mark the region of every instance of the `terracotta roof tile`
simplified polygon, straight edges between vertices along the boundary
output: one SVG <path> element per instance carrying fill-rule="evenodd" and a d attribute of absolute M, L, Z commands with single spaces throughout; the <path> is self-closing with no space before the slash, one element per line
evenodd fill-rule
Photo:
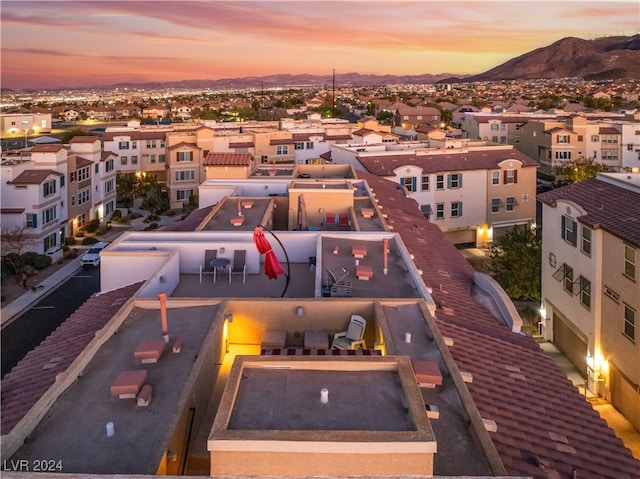
<path fill-rule="evenodd" d="M 594 229 L 600 228 L 640 248 L 640 194 L 596 178 L 592 178 L 543 193 L 538 196 L 539 201 L 554 208 L 559 200 L 565 200 L 575 202 L 588 213 L 577 218 L 578 221 Z"/>
<path fill-rule="evenodd" d="M 51 152 L 55 153 L 66 148 L 63 144 L 37 144 L 29 150 L 33 153 L 51 153 Z"/>
<path fill-rule="evenodd" d="M 95 336 L 95 332 L 102 328 L 115 314 L 125 302 L 133 296 L 143 283 L 137 283 L 106 293 L 92 296 L 34 349 L 28 353 L 10 372 L 5 375 L 0 384 L 1 394 L 1 427 L 3 435 L 9 433 L 54 382 L 57 374 L 64 371 L 83 350 Z"/>
<path fill-rule="evenodd" d="M 76 136 L 72 138 L 69 142 L 70 144 L 83 143 L 93 143 L 100 140 L 101 139 L 97 136 L 93 136 L 88 135 L 84 136 Z"/>
<path fill-rule="evenodd" d="M 253 155 L 249 153 L 209 153 L 203 162 L 203 166 L 250 166 L 253 161 Z"/>
<path fill-rule="evenodd" d="M 85 167 L 93 164 L 93 161 L 90 160 L 86 158 L 77 155 L 76 160 L 76 168 Z"/>
<path fill-rule="evenodd" d="M 26 170 L 21 173 L 13 180 L 7 182 L 7 184 L 23 185 L 36 184 L 40 184 L 44 182 L 49 176 L 54 175 L 59 177 L 64 175 L 56 171 L 48 169 L 44 170 Z"/>
<path fill-rule="evenodd" d="M 467 386 L 482 416 L 497 422 L 498 430 L 490 435 L 509 474 L 546 478 L 555 473 L 562 477 L 569 477 L 574 467 L 579 477 L 639 478 L 640 464 L 578 391 L 552 359 L 528 336 L 514 333 L 470 297 L 474 271 L 457 249 L 448 242 L 438 228 L 423 217 L 414 201 L 397 188 L 395 183 L 367 173 L 358 172 L 358 177 L 367 180 L 382 205 L 394 232 L 398 232 L 412 254 L 417 267 L 422 269 L 424 282 L 432 288 L 434 300 L 438 306 L 436 323 L 444 336 L 453 338 L 454 344 L 450 350 L 460 370 L 470 372 L 475 380 Z M 417 242 L 421 237 L 427 242 Z M 446 307 L 449 314 L 442 314 Z M 553 440 L 561 437 L 567 440 Z"/>
<path fill-rule="evenodd" d="M 393 169 L 409 164 L 422 168 L 425 173 L 437 173 L 447 171 L 460 171 L 499 168 L 499 163 L 508 159 L 521 161 L 524 167 L 539 167 L 537 162 L 515 149 L 494 149 L 490 150 L 474 151 L 429 154 L 418 154 L 412 153 L 392 155 L 368 156 L 358 156 L 358 160 L 369 172 L 379 176 L 387 176 L 394 175 Z"/>

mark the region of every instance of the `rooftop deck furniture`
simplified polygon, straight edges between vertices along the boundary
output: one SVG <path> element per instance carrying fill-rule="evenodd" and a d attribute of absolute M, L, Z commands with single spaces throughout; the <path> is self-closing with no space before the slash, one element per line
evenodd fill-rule
<path fill-rule="evenodd" d="M 337 227 L 337 219 L 335 213 L 326 213 L 325 216 L 325 229 L 328 230 L 335 230 Z"/>
<path fill-rule="evenodd" d="M 333 284 L 330 289 L 330 297 L 352 297 L 352 285 L 351 281 L 347 280 L 343 280 Z"/>
<path fill-rule="evenodd" d="M 366 320 L 361 316 L 355 314 L 351 316 L 347 331 L 335 333 L 331 349 L 342 349 L 347 350 L 366 349 L 366 346 L 364 338 L 364 334 L 366 327 Z"/>
<path fill-rule="evenodd" d="M 353 246 L 352 249 L 352 254 L 354 258 L 362 259 L 363 258 L 367 256 L 367 250 L 365 247 L 357 246 Z"/>
<path fill-rule="evenodd" d="M 304 348 L 313 349 L 328 349 L 329 343 L 328 335 L 327 331 L 305 331 L 304 336 Z"/>
<path fill-rule="evenodd" d="M 210 263 L 210 265 L 213 270 L 214 277 L 213 280 L 214 284 L 216 282 L 218 274 L 218 269 L 221 268 L 226 268 L 230 263 L 230 259 L 226 258 L 214 258 Z"/>
<path fill-rule="evenodd" d="M 111 385 L 110 390 L 112 396 L 117 396 L 121 399 L 136 398 L 136 397 L 147 378 L 147 370 L 125 370 L 120 372 Z"/>
<path fill-rule="evenodd" d="M 211 273 L 215 273 L 215 270 L 211 266 L 211 262 L 217 258 L 217 250 L 205 250 L 204 262 L 200 264 L 200 268 L 199 272 L 200 276 L 200 283 L 202 283 L 202 276 Z M 214 283 L 215 281 L 215 275 L 214 277 Z"/>
<path fill-rule="evenodd" d="M 234 253 L 233 266 L 229 270 L 229 284 L 231 284 L 233 274 L 234 275 L 243 275 L 243 284 L 247 283 L 246 282 L 246 250 L 235 250 Z"/>
<path fill-rule="evenodd" d="M 422 360 L 412 360 L 412 363 L 417 381 L 419 386 L 422 387 L 432 388 L 442 384 L 442 375 L 440 371 L 438 363 L 434 361 Z"/>
<path fill-rule="evenodd" d="M 155 363 L 160 357 L 166 345 L 165 339 L 161 338 L 155 339 L 145 340 L 139 343 L 134 352 L 134 358 L 140 360 L 142 364 L 149 363 Z"/>
<path fill-rule="evenodd" d="M 373 277 L 373 270 L 371 266 L 361 265 L 357 265 L 356 268 L 356 275 L 357 279 L 362 280 L 368 280 Z"/>
<path fill-rule="evenodd" d="M 346 213 L 340 213 L 338 216 L 338 229 L 343 230 L 350 230 L 351 224 L 351 222 L 348 214 Z"/>
<path fill-rule="evenodd" d="M 268 330 L 264 332 L 261 342 L 261 349 L 282 349 L 285 347 L 286 337 L 286 331 L 282 330 Z"/>

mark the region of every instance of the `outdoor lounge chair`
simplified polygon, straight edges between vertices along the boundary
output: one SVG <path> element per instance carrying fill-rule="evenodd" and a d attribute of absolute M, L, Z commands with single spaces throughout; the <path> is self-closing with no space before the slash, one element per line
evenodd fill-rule
<path fill-rule="evenodd" d="M 200 276 L 200 283 L 202 283 L 202 278 L 203 274 L 213 274 L 215 270 L 211 265 L 211 261 L 215 260 L 217 257 L 217 250 L 205 250 L 204 262 L 200 266 L 199 272 Z"/>
<path fill-rule="evenodd" d="M 366 349 L 365 339 L 363 339 L 366 326 L 366 321 L 362 316 L 353 314 L 351 317 L 347 331 L 336 333 L 333 340 L 332 349 L 352 350 L 361 349 Z"/>
<path fill-rule="evenodd" d="M 243 274 L 243 284 L 246 284 L 246 250 L 235 250 L 234 253 L 233 266 L 229 268 L 229 284 L 231 284 L 232 279 L 232 275 L 237 274 Z"/>
<path fill-rule="evenodd" d="M 325 230 L 335 230 L 337 226 L 337 221 L 336 214 L 334 213 L 326 213 L 325 216 Z"/>
<path fill-rule="evenodd" d="M 350 230 L 351 224 L 349 217 L 349 214 L 345 213 L 340 213 L 338 217 L 338 229 L 341 230 Z"/>

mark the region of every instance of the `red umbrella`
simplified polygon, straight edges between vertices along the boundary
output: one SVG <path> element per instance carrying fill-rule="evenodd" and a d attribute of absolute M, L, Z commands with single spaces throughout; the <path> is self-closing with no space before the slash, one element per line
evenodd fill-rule
<path fill-rule="evenodd" d="M 260 254 L 265 254 L 264 268 L 266 276 L 270 279 L 276 279 L 278 275 L 286 273 L 283 269 L 263 231 L 259 226 L 254 229 L 253 238 L 254 242 Z"/>

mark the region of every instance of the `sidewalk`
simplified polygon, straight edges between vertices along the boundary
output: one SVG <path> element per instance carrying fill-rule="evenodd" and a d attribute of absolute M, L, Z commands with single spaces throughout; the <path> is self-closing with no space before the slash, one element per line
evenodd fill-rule
<path fill-rule="evenodd" d="M 587 392 L 586 400 L 591 400 L 593 407 L 607 423 L 608 425 L 622 441 L 636 459 L 640 460 L 640 432 L 634 428 L 632 424 L 617 410 L 610 404 L 597 401 L 595 396 L 591 392 Z M 584 396 L 585 388 L 585 380 L 576 368 L 553 343 L 549 342 L 540 343 L 540 347 L 550 356 L 551 356 L 561 369 L 566 373 L 568 378 Z"/>

